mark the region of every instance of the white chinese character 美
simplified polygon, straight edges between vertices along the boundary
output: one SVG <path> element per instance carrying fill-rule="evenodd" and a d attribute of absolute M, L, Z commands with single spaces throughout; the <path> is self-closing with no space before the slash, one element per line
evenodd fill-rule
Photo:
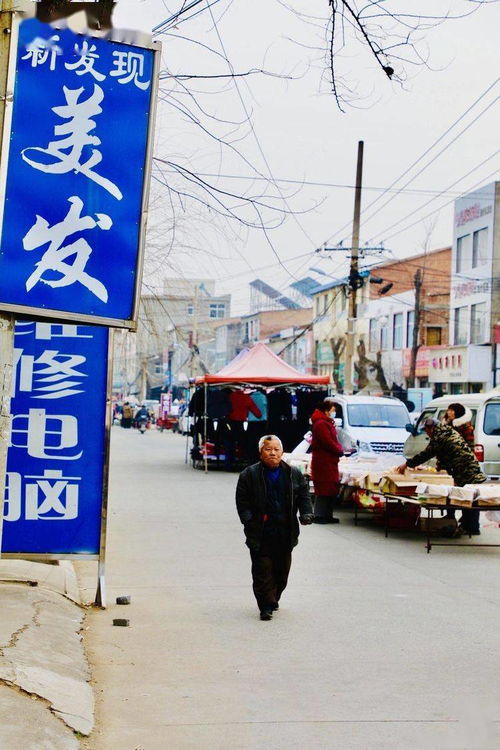
<path fill-rule="evenodd" d="M 61 323 L 54 323 L 26 321 L 16 321 L 16 329 L 15 336 L 28 335 L 34 335 L 36 340 L 51 340 L 54 338 L 81 338 L 90 339 L 94 337 L 90 334 L 79 333 L 78 329 L 83 327 L 78 325 Z"/>
<path fill-rule="evenodd" d="M 35 223 L 23 238 L 23 247 L 28 252 L 48 244 L 48 248 L 37 263 L 35 269 L 26 282 L 26 288 L 29 292 L 39 281 L 53 288 L 69 286 L 78 281 L 102 301 L 107 303 L 108 295 L 106 287 L 98 280 L 87 273 L 85 267 L 92 253 L 92 248 L 85 239 L 80 238 L 66 245 L 63 244 L 68 237 L 76 233 L 98 227 L 102 230 L 109 230 L 113 224 L 109 215 L 97 213 L 95 219 L 89 216 L 81 216 L 83 201 L 75 195 L 68 199 L 71 205 L 65 218 L 59 223 L 49 226 L 47 220 L 37 215 Z M 46 272 L 60 274 L 60 278 L 43 278 Z M 74 258 L 72 263 L 67 262 L 67 258 Z"/>
<path fill-rule="evenodd" d="M 82 477 L 63 477 L 62 471 L 45 469 L 43 475 L 37 476 L 27 475 L 26 479 L 36 480 L 32 482 L 26 482 L 26 488 L 25 493 L 26 501 L 25 516 L 26 520 L 74 520 L 78 515 L 78 501 L 79 487 L 77 483 Z"/>
<path fill-rule="evenodd" d="M 97 126 L 92 116 L 102 113 L 101 103 L 104 97 L 104 91 L 94 83 L 94 91 L 87 99 L 80 101 L 84 88 L 72 89 L 63 86 L 66 104 L 52 108 L 53 112 L 67 122 L 54 127 L 55 136 L 63 136 L 58 140 L 51 141 L 46 148 L 31 145 L 21 151 L 22 159 L 36 169 L 49 174 L 65 174 L 73 171 L 82 174 L 98 184 L 120 201 L 123 197 L 119 188 L 110 180 L 96 173 L 93 168 L 101 162 L 103 157 L 98 149 L 92 147 L 90 156 L 84 162 L 83 151 L 86 147 L 97 146 L 101 144 L 100 138 L 89 133 Z M 54 158 L 52 162 L 45 159 L 37 161 L 38 153 Z"/>
<path fill-rule="evenodd" d="M 51 71 L 55 70 L 57 55 L 61 55 L 62 49 L 55 43 L 60 40 L 58 35 L 54 35 L 49 40 L 37 37 L 33 41 L 26 45 L 27 53 L 20 59 L 24 60 L 31 59 L 31 66 L 34 68 L 45 64 L 50 58 L 49 67 Z"/>
<path fill-rule="evenodd" d="M 102 81 L 107 77 L 93 68 L 95 63 L 95 62 L 99 57 L 95 45 L 89 46 L 88 40 L 84 40 L 81 49 L 76 43 L 74 46 L 75 54 L 79 55 L 79 59 L 73 63 L 65 63 L 66 69 L 75 71 L 76 75 L 82 76 L 86 73 L 90 73 L 97 81 Z"/>
<path fill-rule="evenodd" d="M 65 460 L 74 460 L 82 457 L 83 451 L 70 454 L 62 453 L 78 446 L 78 419 L 72 415 L 61 415 L 47 414 L 45 409 L 30 409 L 28 414 L 14 415 L 12 420 L 11 437 L 11 443 L 13 447 L 26 449 L 29 455 L 34 458 Z M 14 441 L 18 439 L 22 441 L 19 443 Z"/>
<path fill-rule="evenodd" d="M 86 362 L 86 357 L 81 355 L 73 355 L 61 353 L 56 350 L 46 350 L 37 358 L 30 354 L 24 354 L 22 349 L 15 348 L 13 363 L 15 372 L 19 366 L 19 391 L 34 393 L 31 398 L 46 399 L 58 399 L 84 392 L 82 388 L 77 388 L 83 384 L 74 378 L 87 378 L 86 374 L 74 369 Z M 17 375 L 12 381 L 17 384 Z"/>
<path fill-rule="evenodd" d="M 140 89 L 145 90 L 149 88 L 151 81 L 141 81 L 140 79 L 144 73 L 144 55 L 136 52 L 114 51 L 113 53 L 115 69 L 110 70 L 110 76 L 117 77 L 118 83 L 126 84 L 132 81 Z"/>

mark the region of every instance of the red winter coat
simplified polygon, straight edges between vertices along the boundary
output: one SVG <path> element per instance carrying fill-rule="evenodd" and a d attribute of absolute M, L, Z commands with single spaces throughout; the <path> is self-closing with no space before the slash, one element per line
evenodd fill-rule
<path fill-rule="evenodd" d="M 312 424 L 312 458 L 311 469 L 315 495 L 326 496 L 332 496 L 337 494 L 339 481 L 338 462 L 343 453 L 342 447 L 338 440 L 334 423 L 330 417 L 316 408 L 311 418 Z"/>

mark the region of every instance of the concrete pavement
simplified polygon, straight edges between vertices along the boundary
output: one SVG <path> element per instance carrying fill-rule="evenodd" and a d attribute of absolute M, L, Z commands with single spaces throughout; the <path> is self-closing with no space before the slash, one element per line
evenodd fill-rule
<path fill-rule="evenodd" d="M 89 684 L 90 674 L 83 650 L 80 632 L 85 611 L 78 605 L 79 597 L 77 582 L 72 566 L 68 563 L 56 565 L 14 560 L 0 560 L 0 749 L 5 750 L 77 750 L 79 746 L 78 736 L 88 734 L 92 731 L 94 703 L 92 690 Z"/>
<path fill-rule="evenodd" d="M 90 613 L 87 645 L 97 691 L 97 729 L 82 746 L 91 750 L 172 750 L 343 749 L 490 750 L 500 747 L 498 624 L 500 601 L 500 549 L 436 548 L 427 556 L 423 538 L 393 533 L 389 539 L 367 523 L 355 528 L 350 513 L 343 513 L 341 525 L 303 527 L 283 604 L 271 623 L 260 622 L 250 587 L 250 562 L 234 507 L 235 474 L 204 474 L 184 465 L 184 442 L 180 436 L 150 432 L 145 435 L 113 428 L 108 557 L 108 600 L 111 605 L 117 595 L 132 594 L 132 605 Z M 91 599 L 95 589 L 95 567 L 84 563 L 79 566 L 84 593 Z M 131 628 L 113 628 L 112 617 L 130 617 Z"/>

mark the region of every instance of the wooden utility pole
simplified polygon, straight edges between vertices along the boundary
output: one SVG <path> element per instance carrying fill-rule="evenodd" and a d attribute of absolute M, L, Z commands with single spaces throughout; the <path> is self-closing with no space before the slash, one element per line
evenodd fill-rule
<path fill-rule="evenodd" d="M 415 295 L 414 323 L 413 330 L 411 355 L 410 366 L 410 372 L 408 380 L 408 387 L 415 387 L 416 367 L 418 351 L 420 344 L 421 301 L 421 293 L 423 281 L 420 267 L 416 272 L 414 277 Z"/>
<path fill-rule="evenodd" d="M 199 284 L 197 283 L 194 288 L 193 305 L 193 323 L 191 347 L 190 374 L 193 379 L 197 373 L 196 361 L 199 353 L 198 346 L 198 327 L 199 305 Z"/>
<path fill-rule="evenodd" d="M 14 334 L 14 318 L 12 314 L 0 311 L 0 509 L 3 505 L 7 462 L 7 453 L 10 436 L 11 421 L 10 404 L 12 389 L 12 381 Z M 7 113 L 7 108 L 12 106 L 12 98 L 13 92 L 9 90 L 9 83 L 8 79 L 12 32 L 12 22 L 14 10 L 15 0 L 0 0 L 0 163 L 7 157 L 3 150 L 2 136 Z M 2 548 L 2 513 L 0 513 L 0 557 Z M 2 194 L 0 201 L 5 200 Z M 9 143 L 7 137 L 4 143 Z"/>
<path fill-rule="evenodd" d="M 359 140 L 358 146 L 355 192 L 353 224 L 351 250 L 351 256 L 349 280 L 350 292 L 349 297 L 348 320 L 346 347 L 346 358 L 344 384 L 344 390 L 346 394 L 352 394 L 353 390 L 353 362 L 355 346 L 355 323 L 357 315 L 357 287 L 359 279 L 358 262 L 359 248 L 360 219 L 363 161 L 363 156 L 364 142 Z"/>

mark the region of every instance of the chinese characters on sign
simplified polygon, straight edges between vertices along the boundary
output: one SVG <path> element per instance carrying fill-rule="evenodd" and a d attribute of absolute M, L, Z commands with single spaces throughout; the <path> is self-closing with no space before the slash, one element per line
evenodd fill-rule
<path fill-rule="evenodd" d="M 59 319 L 66 313 L 79 314 L 82 321 L 126 325 L 132 321 L 139 263 L 152 100 L 155 50 L 125 44 L 101 38 L 85 38 L 67 29 L 57 31 L 33 18 L 20 23 L 12 123 L 1 239 L 0 270 L 0 303 L 4 309 L 25 308 L 57 313 Z"/>
<path fill-rule="evenodd" d="M 8 451 L 3 534 L 3 552 L 19 552 L 47 554 L 98 554 L 99 550 L 105 443 L 108 332 L 106 328 L 36 322 L 17 322 L 15 331 L 14 374 L 11 439 Z"/>

